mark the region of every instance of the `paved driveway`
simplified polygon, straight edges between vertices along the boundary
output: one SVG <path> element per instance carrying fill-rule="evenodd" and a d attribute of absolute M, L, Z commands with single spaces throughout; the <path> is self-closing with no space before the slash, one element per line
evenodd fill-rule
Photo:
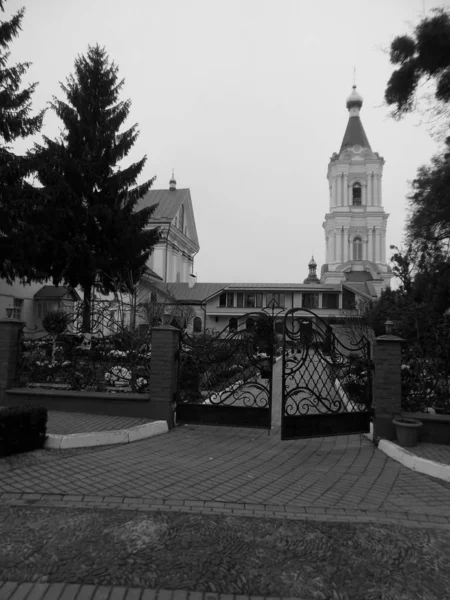
<path fill-rule="evenodd" d="M 257 430 L 203 426 L 182 426 L 164 435 L 133 443 L 69 456 L 60 455 L 44 462 L 11 470 L 0 469 L 0 493 L 67 494 L 181 500 L 192 500 L 275 505 L 293 505 L 311 507 L 398 511 L 421 514 L 450 515 L 450 484 L 410 471 L 387 457 L 362 436 L 349 436 L 291 441 L 283 441 L 263 430 Z"/>

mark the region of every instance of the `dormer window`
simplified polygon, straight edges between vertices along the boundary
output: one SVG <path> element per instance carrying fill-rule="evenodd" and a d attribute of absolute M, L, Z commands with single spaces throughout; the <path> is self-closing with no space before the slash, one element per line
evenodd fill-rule
<path fill-rule="evenodd" d="M 184 222 L 185 216 L 185 212 L 184 205 L 182 205 L 180 211 L 180 215 L 179 228 L 184 234 L 185 230 Z"/>
<path fill-rule="evenodd" d="M 361 184 L 357 182 L 353 185 L 352 190 L 352 202 L 353 206 L 361 206 L 362 204 L 362 191 Z"/>
<path fill-rule="evenodd" d="M 353 241 L 353 260 L 362 260 L 362 239 L 359 237 L 355 237 Z"/>

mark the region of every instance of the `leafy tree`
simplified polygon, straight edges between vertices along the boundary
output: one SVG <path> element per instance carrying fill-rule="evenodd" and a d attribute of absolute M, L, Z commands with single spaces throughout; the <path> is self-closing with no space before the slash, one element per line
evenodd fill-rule
<path fill-rule="evenodd" d="M 447 104 L 450 100 L 450 11 L 446 9 L 433 9 L 433 16 L 422 19 L 411 35 L 402 35 L 395 38 L 391 44 L 390 53 L 390 63 L 400 66 L 392 74 L 385 90 L 385 99 L 388 105 L 394 105 L 394 115 L 399 118 L 413 109 L 415 105 L 416 93 L 420 82 L 426 79 L 432 80 L 435 84 L 434 98 L 439 103 Z"/>
<path fill-rule="evenodd" d="M 54 140 L 44 137 L 44 145 L 36 145 L 33 156 L 36 161 L 38 178 L 44 189 L 44 197 L 35 220 L 39 235 L 35 266 L 48 274 L 56 286 L 62 282 L 73 287 L 80 286 L 84 292 L 82 330 L 89 333 L 92 293 L 94 288 L 104 293 L 115 292 L 115 281 L 126 273 L 133 273 L 145 265 L 159 236 L 159 230 L 147 228 L 154 206 L 136 210 L 137 202 L 150 190 L 154 177 L 139 186 L 137 180 L 146 162 L 146 157 L 125 168 L 120 168 L 119 163 L 129 152 L 138 137 L 137 124 L 124 131 L 119 131 L 130 113 L 130 100 L 118 101 L 124 82 L 118 78 L 118 68 L 109 58 L 105 50 L 97 45 L 89 48 L 87 54 L 75 59 L 75 71 L 61 86 L 67 102 L 54 98 L 50 106 L 63 123 L 64 129 L 60 137 Z"/>
<path fill-rule="evenodd" d="M 434 156 L 430 165 L 419 168 L 418 173 L 412 184 L 412 192 L 409 198 L 411 210 L 407 225 L 407 234 L 411 242 L 421 240 L 425 242 L 425 248 L 430 244 L 439 248 L 450 240 L 450 136 L 446 143 L 446 150 L 442 155 Z"/>
<path fill-rule="evenodd" d="M 42 126 L 44 111 L 32 116 L 31 111 L 32 96 L 36 87 L 36 82 L 21 89 L 21 81 L 32 63 L 19 63 L 12 66 L 8 65 L 10 57 L 9 47 L 11 43 L 19 34 L 25 12 L 23 7 L 13 15 L 10 20 L 0 20 L 0 199 L 0 277 L 11 283 L 15 277 L 25 280 L 32 278 L 32 272 L 22 252 L 31 230 L 27 216 L 29 212 L 28 206 L 33 199 L 33 188 L 25 179 L 31 169 L 30 161 L 26 157 L 14 154 L 11 146 L 16 140 L 36 134 Z M 4 12 L 5 0 L 0 0 L 0 11 Z"/>

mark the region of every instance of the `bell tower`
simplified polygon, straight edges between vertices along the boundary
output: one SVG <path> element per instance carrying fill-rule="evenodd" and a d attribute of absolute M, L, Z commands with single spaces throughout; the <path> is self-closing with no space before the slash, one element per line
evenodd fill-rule
<path fill-rule="evenodd" d="M 327 176 L 329 183 L 329 210 L 325 217 L 324 223 L 326 251 L 326 263 L 322 266 L 321 283 L 331 283 L 346 282 L 360 285 L 364 284 L 372 296 L 379 296 L 382 290 L 389 287 L 392 273 L 386 262 L 386 228 L 389 215 L 385 213 L 382 200 L 382 179 L 384 159 L 372 150 L 361 121 L 360 115 L 363 99 L 354 86 L 346 104 L 349 114 L 349 119 L 339 152 L 332 155 L 329 163 Z"/>

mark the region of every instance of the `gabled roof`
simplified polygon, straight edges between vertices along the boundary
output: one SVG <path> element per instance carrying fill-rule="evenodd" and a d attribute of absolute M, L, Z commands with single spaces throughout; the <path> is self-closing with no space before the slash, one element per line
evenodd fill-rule
<path fill-rule="evenodd" d="M 176 215 L 183 202 L 188 198 L 190 199 L 190 189 L 179 189 L 173 190 L 165 189 L 163 190 L 150 190 L 144 197 L 140 199 L 137 206 L 138 210 L 150 206 L 158 205 L 155 210 L 152 216 L 152 221 L 171 222 Z"/>
<path fill-rule="evenodd" d="M 45 285 L 37 291 L 34 295 L 34 299 L 53 299 L 61 299 L 67 296 L 70 300 L 80 301 L 80 297 L 76 291 L 64 286 L 55 286 Z"/>
<path fill-rule="evenodd" d="M 157 205 L 155 210 L 151 218 L 151 222 L 157 225 L 165 223 L 168 224 L 172 222 L 183 203 L 185 207 L 185 215 L 189 220 L 188 230 L 190 239 L 199 247 L 198 235 L 196 228 L 190 191 L 187 187 L 184 189 L 174 189 L 150 190 L 144 197 L 140 199 L 137 205 L 137 210 L 141 210 L 142 208 Z"/>
<path fill-rule="evenodd" d="M 154 286 L 171 295 L 178 301 L 185 302 L 200 303 L 215 295 L 228 287 L 229 283 L 197 283 L 190 288 L 188 283 L 158 283 L 160 282 L 154 284 Z"/>
<path fill-rule="evenodd" d="M 365 148 L 371 149 L 369 142 L 363 127 L 361 120 L 359 116 L 350 116 L 344 136 L 341 145 L 340 152 L 347 148 L 351 148 L 355 145 L 359 145 Z"/>

